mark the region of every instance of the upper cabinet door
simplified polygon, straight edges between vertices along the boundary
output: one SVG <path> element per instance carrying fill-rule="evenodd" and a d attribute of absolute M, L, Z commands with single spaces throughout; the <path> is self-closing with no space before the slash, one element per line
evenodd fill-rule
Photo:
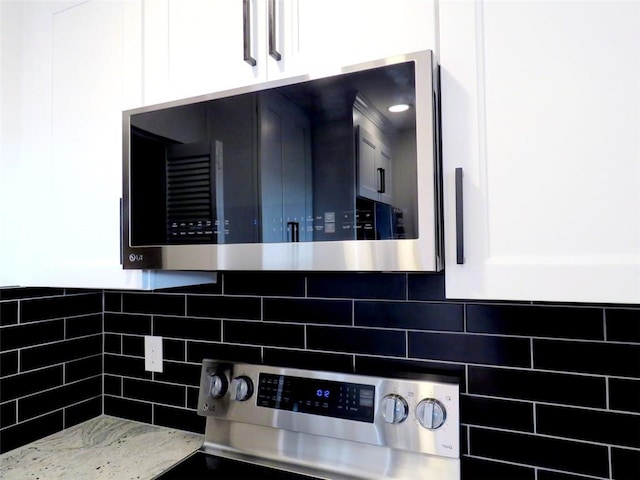
<path fill-rule="evenodd" d="M 591 302 L 640 302 L 640 54 L 640 3 L 636 2 L 440 2 L 443 148 L 446 214 L 446 294 L 450 298 L 501 299 Z M 456 235 L 456 195 L 454 169 L 463 168 L 463 239 Z M 460 241 L 464 242 L 464 264 L 457 264 L 456 251 Z"/>

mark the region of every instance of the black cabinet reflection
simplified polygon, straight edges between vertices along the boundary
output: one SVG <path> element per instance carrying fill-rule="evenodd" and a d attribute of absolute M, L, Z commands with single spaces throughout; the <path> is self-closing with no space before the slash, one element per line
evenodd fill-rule
<path fill-rule="evenodd" d="M 390 113 L 387 107 L 399 103 L 415 105 L 415 78 L 413 61 L 316 80 L 133 114 L 130 119 L 130 158 L 129 167 L 131 223 L 131 242 L 133 246 L 210 243 L 215 244 L 266 243 L 417 238 L 418 226 L 415 108 L 401 113 Z"/>

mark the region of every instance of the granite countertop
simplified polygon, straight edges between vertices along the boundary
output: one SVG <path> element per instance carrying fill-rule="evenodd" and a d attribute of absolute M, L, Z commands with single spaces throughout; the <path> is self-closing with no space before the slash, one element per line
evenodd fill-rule
<path fill-rule="evenodd" d="M 120 480 L 131 479 L 141 480 L 150 479 L 200 447 L 203 441 L 202 435 L 156 426 L 108 416 L 101 416 L 75 426 L 6 453 L 0 456 L 0 479 L 7 480 L 39 479 L 43 480 L 58 479 L 116 479 Z"/>

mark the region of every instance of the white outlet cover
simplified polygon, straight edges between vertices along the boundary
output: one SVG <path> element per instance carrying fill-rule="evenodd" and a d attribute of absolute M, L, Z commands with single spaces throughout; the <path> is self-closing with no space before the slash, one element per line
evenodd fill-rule
<path fill-rule="evenodd" d="M 144 336 L 145 344 L 145 370 L 153 372 L 163 372 L 163 360 L 162 337 L 156 336 Z"/>

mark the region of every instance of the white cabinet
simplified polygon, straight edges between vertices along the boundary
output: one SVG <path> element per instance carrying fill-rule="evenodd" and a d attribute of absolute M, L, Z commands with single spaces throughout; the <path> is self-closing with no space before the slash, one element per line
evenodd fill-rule
<path fill-rule="evenodd" d="M 640 303 L 640 2 L 490 2 L 440 2 L 440 58 L 442 70 L 442 117 L 446 223 L 446 295 L 451 298 Z M 464 264 L 456 263 L 456 225 L 454 169 L 463 167 Z"/>
<path fill-rule="evenodd" d="M 118 2 L 97 1 L 58 3 L 35 2 L 26 7 L 27 31 L 33 33 L 24 49 L 24 77 L 30 79 L 31 95 L 24 95 L 21 106 L 23 118 L 20 174 L 16 177 L 25 203 L 20 205 L 25 239 L 22 256 L 28 256 L 30 263 L 24 263 L 19 284 L 33 286 L 105 288 L 155 288 L 211 281 L 216 275 L 138 271 L 123 271 L 120 265 L 120 223 L 119 200 L 122 190 L 122 110 L 140 104 L 142 83 L 141 49 L 142 1 Z"/>
<path fill-rule="evenodd" d="M 436 8 L 434 0 L 289 0 L 149 0 L 144 3 L 144 105 L 211 93 L 264 81 L 306 74 L 314 76 L 335 73 L 343 66 L 436 47 Z"/>
<path fill-rule="evenodd" d="M 392 156 L 391 151 L 387 145 L 381 141 L 379 137 L 370 132 L 362 126 L 358 126 L 357 131 L 357 140 L 358 144 L 357 153 L 358 161 L 357 168 L 358 196 L 388 204 L 392 204 Z"/>

